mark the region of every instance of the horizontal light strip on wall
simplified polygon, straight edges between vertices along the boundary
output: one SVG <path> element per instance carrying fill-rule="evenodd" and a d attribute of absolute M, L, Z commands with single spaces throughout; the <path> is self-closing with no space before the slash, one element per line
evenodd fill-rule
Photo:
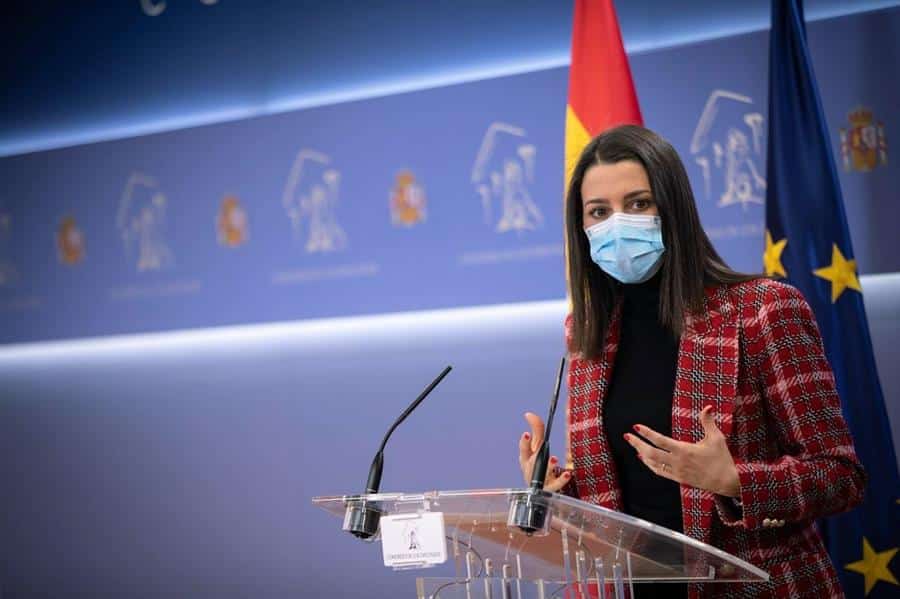
<path fill-rule="evenodd" d="M 566 300 L 541 301 L 410 312 L 245 325 L 143 334 L 17 344 L 0 346 L 0 370 L 38 360 L 45 366 L 55 361 L 64 362 L 75 358 L 82 359 L 120 357 L 150 358 L 154 355 L 200 351 L 228 351 L 271 348 L 272 339 L 278 339 L 279 344 L 290 343 L 340 345 L 352 346 L 364 338 L 369 345 L 379 343 L 387 346 L 404 343 L 412 335 L 439 335 L 451 340 L 454 336 L 464 343 L 476 331 L 481 335 L 492 332 L 509 333 L 528 325 L 544 322 L 553 327 L 559 327 L 561 340 L 563 319 L 567 309 Z M 866 294 L 889 294 L 891 289 L 900 288 L 900 272 L 860 276 Z"/>
<path fill-rule="evenodd" d="M 562 322 L 566 309 L 566 300 L 543 301 L 373 315 L 245 325 L 69 340 L 14 344 L 0 347 L 0 369 L 35 361 L 48 362 L 95 358 L 102 359 L 133 356 L 151 358 L 156 354 L 225 350 L 234 351 L 243 348 L 269 348 L 274 338 L 279 344 L 290 343 L 341 345 L 358 344 L 364 338 L 367 345 L 402 343 L 412 335 L 440 335 L 446 339 L 456 336 L 461 340 L 471 339 L 473 329 L 481 333 L 511 331 L 536 320 L 551 319 L 559 329 L 562 343 Z"/>

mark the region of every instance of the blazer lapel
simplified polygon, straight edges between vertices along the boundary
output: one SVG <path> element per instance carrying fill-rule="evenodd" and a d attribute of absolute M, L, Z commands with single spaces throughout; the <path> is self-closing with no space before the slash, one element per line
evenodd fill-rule
<path fill-rule="evenodd" d="M 711 404 L 717 425 L 726 437 L 730 434 L 739 366 L 739 334 L 738 315 L 725 285 L 707 289 L 704 311 L 686 316 L 685 328 L 680 341 L 673 402 L 672 427 L 673 439 L 696 444 L 705 436 L 698 417 L 705 406 Z M 703 542 L 709 542 L 714 506 L 714 493 L 682 485 L 681 491 L 684 533 Z"/>
<path fill-rule="evenodd" d="M 610 451 L 603 424 L 603 403 L 607 394 L 619 341 L 621 309 L 620 304 L 615 310 L 611 319 L 602 356 L 596 360 L 574 359 L 570 365 L 569 386 L 570 449 L 577 468 L 581 474 L 576 482 L 580 499 L 619 511 L 623 509 L 614 460 Z"/>

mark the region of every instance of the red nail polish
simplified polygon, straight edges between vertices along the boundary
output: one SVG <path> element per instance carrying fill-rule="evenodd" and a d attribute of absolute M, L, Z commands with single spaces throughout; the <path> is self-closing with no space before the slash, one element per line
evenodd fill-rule
<path fill-rule="evenodd" d="M 639 425 L 634 425 L 633 428 L 634 431 L 640 433 Z"/>
<path fill-rule="evenodd" d="M 556 457 L 551 457 L 549 462 L 554 464 L 558 461 Z"/>
<path fill-rule="evenodd" d="M 524 439 L 529 440 L 530 438 L 530 434 L 528 433 L 524 433 Z"/>
<path fill-rule="evenodd" d="M 565 472 L 563 475 L 564 477 L 569 478 L 571 477 L 571 473 L 569 472 Z"/>

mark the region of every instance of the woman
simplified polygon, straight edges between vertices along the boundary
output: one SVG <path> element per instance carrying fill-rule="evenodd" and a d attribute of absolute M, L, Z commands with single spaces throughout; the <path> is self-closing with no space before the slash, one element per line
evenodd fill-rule
<path fill-rule="evenodd" d="M 769 583 L 667 585 L 661 590 L 635 585 L 638 596 L 743 597 L 843 597 L 841 587 L 813 520 L 852 508 L 861 501 L 866 476 L 856 456 L 812 312 L 799 292 L 786 284 L 732 271 L 722 262 L 702 228 L 684 167 L 671 145 L 648 129 L 624 125 L 601 134 L 585 148 L 572 174 L 566 202 L 567 261 L 572 311 L 565 325 L 570 354 L 568 432 L 573 462 L 571 470 L 553 469 L 544 487 L 654 522 L 727 551 L 769 572 Z M 540 417 L 526 413 L 532 431 L 520 438 L 520 463 L 527 482 L 544 432 Z"/>

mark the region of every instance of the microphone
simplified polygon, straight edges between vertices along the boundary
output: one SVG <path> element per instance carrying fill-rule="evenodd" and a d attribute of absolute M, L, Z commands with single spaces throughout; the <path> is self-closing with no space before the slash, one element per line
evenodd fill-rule
<path fill-rule="evenodd" d="M 516 495 L 514 500 L 511 504 L 508 516 L 508 526 L 518 528 L 530 536 L 535 535 L 542 536 L 548 534 L 550 521 L 548 494 L 543 489 L 549 461 L 549 440 L 560 391 L 562 378 L 566 362 L 565 355 L 561 360 L 547 419 L 544 437 L 536 456 L 529 488 L 523 493 Z"/>
<path fill-rule="evenodd" d="M 549 462 L 549 440 L 559 396 L 562 378 L 566 360 L 564 355 L 561 360 L 555 386 L 547 419 L 544 437 L 542 443 L 535 460 L 530 488 L 536 491 L 544 490 L 543 489 Z"/>
<path fill-rule="evenodd" d="M 378 494 L 382 476 L 385 446 L 392 433 L 422 402 L 445 377 L 453 368 L 448 365 L 423 391 L 404 411 L 391 426 L 382 441 L 372 461 L 366 485 L 365 494 Z M 369 505 L 365 499 L 360 502 L 351 504 L 347 507 L 343 529 L 362 539 L 369 539 L 375 536 L 378 530 L 381 513 L 377 506 Z"/>

